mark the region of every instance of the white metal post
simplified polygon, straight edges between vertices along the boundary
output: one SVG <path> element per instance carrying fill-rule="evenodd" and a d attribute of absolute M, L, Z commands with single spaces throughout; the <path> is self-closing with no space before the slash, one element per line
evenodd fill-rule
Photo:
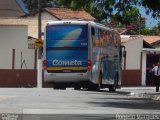
<path fill-rule="evenodd" d="M 38 49 L 38 54 L 37 54 L 38 56 L 37 59 L 38 57 L 37 62 L 37 88 L 42 88 L 42 49 L 40 46 Z M 41 32 L 41 0 L 38 0 L 38 39 L 42 39 Z"/>

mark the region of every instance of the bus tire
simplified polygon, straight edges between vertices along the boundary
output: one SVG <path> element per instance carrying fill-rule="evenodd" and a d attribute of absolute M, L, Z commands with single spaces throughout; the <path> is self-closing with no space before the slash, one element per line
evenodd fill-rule
<path fill-rule="evenodd" d="M 98 86 L 98 90 L 100 90 L 102 86 L 102 71 L 100 71 L 99 80 Z"/>
<path fill-rule="evenodd" d="M 58 84 L 54 84 L 53 88 L 57 90 L 57 89 L 66 90 L 66 86 Z"/>
<path fill-rule="evenodd" d="M 115 92 L 118 84 L 118 80 L 117 79 L 114 81 L 114 85 L 110 86 L 109 87 L 109 91 L 111 92 Z"/>
<path fill-rule="evenodd" d="M 113 86 L 109 86 L 109 92 L 115 92 L 116 90 L 116 88 L 114 84 Z"/>
<path fill-rule="evenodd" d="M 80 90 L 81 88 L 81 86 L 77 85 L 74 87 L 74 90 Z"/>

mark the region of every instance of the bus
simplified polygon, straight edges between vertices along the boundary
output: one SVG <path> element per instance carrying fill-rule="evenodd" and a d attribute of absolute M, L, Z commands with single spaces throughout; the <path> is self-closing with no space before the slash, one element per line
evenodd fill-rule
<path fill-rule="evenodd" d="M 110 28 L 98 23 L 91 21 L 81 21 L 75 20 L 77 21 L 53 21 L 46 24 L 44 35 L 43 52 L 43 61 L 44 77 L 44 81 L 50 84 L 52 84 L 54 89 L 64 89 L 67 87 L 73 87 L 77 90 L 83 88 L 90 90 L 96 89 L 98 90 L 102 88 L 109 88 L 109 91 L 115 91 L 121 84 L 121 52 L 122 52 L 121 48 L 121 44 L 120 35 Z"/>

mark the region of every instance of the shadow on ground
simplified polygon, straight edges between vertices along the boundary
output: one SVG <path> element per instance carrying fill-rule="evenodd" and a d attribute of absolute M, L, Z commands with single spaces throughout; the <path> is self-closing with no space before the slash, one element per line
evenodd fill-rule
<path fill-rule="evenodd" d="M 108 107 L 121 108 L 136 109 L 145 109 L 160 110 L 160 102 L 156 102 L 149 99 L 143 98 L 131 98 L 124 97 L 120 98 L 100 98 L 96 101 L 100 101 L 98 102 L 89 102 L 89 104 L 92 104 L 97 105 L 101 107 Z"/>

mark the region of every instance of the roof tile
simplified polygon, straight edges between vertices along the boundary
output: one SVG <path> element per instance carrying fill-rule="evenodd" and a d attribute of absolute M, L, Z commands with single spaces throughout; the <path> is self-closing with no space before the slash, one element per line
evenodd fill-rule
<path fill-rule="evenodd" d="M 160 36 L 152 36 L 138 35 L 132 35 L 130 36 L 123 36 L 121 37 L 121 41 L 122 43 L 130 41 L 139 39 L 140 38 L 141 38 L 145 41 L 150 44 L 156 43 L 156 42 L 160 41 Z"/>
<path fill-rule="evenodd" d="M 143 39 L 147 42 L 151 44 L 156 43 L 154 42 L 160 41 L 160 36 L 143 36 Z"/>
<path fill-rule="evenodd" d="M 60 19 L 78 19 L 91 20 L 95 20 L 95 18 L 93 17 L 85 11 L 83 10 L 73 10 L 65 8 L 46 8 L 44 9 L 52 15 Z"/>

